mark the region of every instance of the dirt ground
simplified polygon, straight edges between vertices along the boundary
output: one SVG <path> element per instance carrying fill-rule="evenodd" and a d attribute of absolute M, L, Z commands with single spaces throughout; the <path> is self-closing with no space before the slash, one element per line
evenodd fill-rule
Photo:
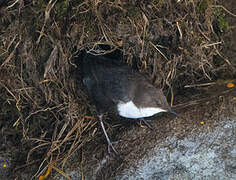
<path fill-rule="evenodd" d="M 212 148 L 203 137 L 212 139 L 204 135 L 214 132 L 222 126 L 227 128 L 226 120 L 232 123 L 235 118 L 236 93 L 235 88 L 236 80 L 236 18 L 235 13 L 236 1 L 232 0 L 228 1 L 198 0 L 189 2 L 185 1 L 129 1 L 76 1 L 72 0 L 64 1 L 17 1 L 0 1 L 0 149 L 0 179 L 37 179 L 44 174 L 49 167 L 50 172 L 47 179 L 63 179 L 62 175 L 67 179 L 121 179 L 138 178 L 137 173 L 141 168 L 144 161 L 153 161 L 149 158 L 162 151 L 166 151 L 173 156 L 176 149 L 189 147 L 184 142 L 193 136 L 196 140 L 199 134 L 202 143 Z M 106 142 L 100 126 L 94 117 L 95 111 L 93 104 L 89 99 L 82 84 L 81 77 L 80 59 L 84 50 L 91 50 L 102 53 L 115 50 L 121 53 L 124 61 L 134 68 L 150 77 L 154 85 L 163 89 L 174 110 L 178 113 L 178 117 L 168 114 L 161 114 L 148 119 L 155 130 L 141 127 L 138 123 L 121 118 L 108 117 L 105 125 L 112 140 L 123 140 L 115 145 L 120 154 L 119 156 L 108 155 Z M 163 172 L 166 178 L 171 178 L 166 174 L 181 171 L 167 166 L 166 171 L 159 169 L 158 176 L 149 176 L 157 179 Z M 228 170 L 236 169 L 232 162 Z M 230 143 L 234 146 L 235 141 L 226 141 Z M 177 141 L 181 146 L 173 146 Z M 162 160 L 157 162 L 166 165 Z M 223 148 L 224 144 L 218 146 Z M 106 49 L 107 45 L 111 48 Z M 192 178 L 191 173 L 188 177 Z"/>
<path fill-rule="evenodd" d="M 236 92 L 235 89 L 227 90 L 224 95 L 220 93 L 216 96 L 215 90 L 211 98 L 204 98 L 201 102 L 195 101 L 186 104 L 186 107 L 182 106 L 178 111 L 177 107 L 176 110 L 179 116 L 175 117 L 171 115 L 165 115 L 165 114 L 152 118 L 151 123 L 154 129 L 153 131 L 147 128 L 142 128 L 136 124 L 117 125 L 110 134 L 113 140 L 124 140 L 115 146 L 121 155 L 115 157 L 107 155 L 107 146 L 104 137 L 98 138 L 87 145 L 88 149 L 83 150 L 82 155 L 86 159 L 82 164 L 78 164 L 77 158 L 79 154 L 75 154 L 69 162 L 69 167 L 67 171 L 75 179 L 81 175 L 81 171 L 77 171 L 79 166 L 84 170 L 83 175 L 89 179 L 116 179 L 141 179 L 146 177 L 135 175 L 134 172 L 146 174 L 150 173 L 154 175 L 153 177 L 147 176 L 146 179 L 169 179 L 155 175 L 151 167 L 139 172 L 139 169 L 144 160 L 150 162 L 155 153 L 155 148 L 165 148 L 164 152 L 174 152 L 180 148 L 184 148 L 184 144 L 182 147 L 180 141 L 184 141 L 186 138 L 190 139 L 194 139 L 200 142 L 201 146 L 205 143 L 203 152 L 212 148 L 212 143 L 217 140 L 209 137 L 216 137 L 222 130 L 218 127 L 223 127 L 222 123 L 227 120 L 232 123 L 236 121 L 230 120 L 230 118 L 235 118 L 236 111 L 235 107 L 236 103 L 235 100 Z M 226 139 L 222 141 L 230 147 L 235 147 L 235 133 L 228 136 L 232 140 Z M 162 170 L 158 175 L 168 173 L 167 168 L 168 170 L 174 164 L 166 160 L 168 164 L 164 167 L 166 171 Z M 200 154 L 200 145 L 191 148 L 194 154 Z M 212 173 L 211 176 L 207 176 L 204 178 L 213 178 L 216 173 Z M 160 162 L 155 161 L 153 166 L 157 167 Z M 235 122 L 232 126 L 231 131 L 235 131 Z M 231 171 L 234 171 L 235 162 L 233 162 Z M 224 179 L 226 170 L 224 170 L 223 175 L 219 177 Z M 226 132 L 221 138 L 227 138 Z M 210 90 L 208 90 L 208 97 L 211 95 Z M 163 160 L 164 156 L 163 154 L 159 158 Z M 208 138 L 204 133 L 210 134 Z M 188 162 L 188 160 L 185 161 L 180 166 Z M 196 163 L 202 168 L 201 167 L 201 162 Z M 206 156 L 203 161 L 208 161 Z M 204 177 L 205 173 L 202 173 L 202 177 Z M 214 87 L 213 89 L 217 88 L 220 89 L 220 87 Z M 187 157 L 191 156 L 190 152 Z M 225 163 L 222 159 L 221 163 Z M 175 179 L 177 176 L 171 177 Z M 133 169 L 129 170 L 132 166 Z M 217 146 L 222 147 L 219 144 Z M 61 179 L 57 177 L 56 179 Z"/>

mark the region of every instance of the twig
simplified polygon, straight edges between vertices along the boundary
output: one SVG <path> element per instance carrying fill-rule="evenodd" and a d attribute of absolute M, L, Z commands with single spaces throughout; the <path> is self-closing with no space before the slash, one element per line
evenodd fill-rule
<path fill-rule="evenodd" d="M 197 84 L 189 85 L 185 85 L 184 88 L 188 88 L 197 87 L 208 86 L 218 84 L 216 82 L 213 82 L 209 83 Z"/>
<path fill-rule="evenodd" d="M 200 104 L 201 102 L 205 102 L 210 100 L 213 99 L 214 99 L 219 96 L 222 95 L 229 93 L 231 93 L 231 96 L 233 92 L 235 95 L 236 90 L 235 92 L 235 88 L 231 88 L 233 89 L 229 89 L 225 91 L 219 93 L 210 97 L 204 98 L 197 100 L 191 101 L 186 103 L 178 104 L 173 106 L 174 110 L 179 109 L 180 109 L 190 106 Z"/>
<path fill-rule="evenodd" d="M 52 108 L 41 109 L 31 113 L 25 118 L 25 122 L 33 115 L 38 114 L 36 113 L 43 112 L 50 111 L 57 108 L 61 107 L 63 104 L 59 104 L 58 106 L 50 107 Z"/>
<path fill-rule="evenodd" d="M 55 170 L 60 174 L 66 178 L 67 180 L 71 180 L 71 178 L 61 170 L 53 165 L 52 164 L 52 168 Z"/>
<path fill-rule="evenodd" d="M 21 40 L 19 40 L 15 47 L 14 48 L 14 49 L 3 63 L 1 64 L 0 69 L 11 60 L 15 52 L 17 47 L 18 47 L 21 42 Z"/>
<path fill-rule="evenodd" d="M 234 14 L 225 8 L 224 6 L 220 5 L 213 5 L 212 7 L 218 8 L 222 8 L 224 10 L 229 14 L 235 17 L 236 17 L 236 14 Z"/>
<path fill-rule="evenodd" d="M 48 19 L 49 19 L 50 15 L 50 13 L 55 4 L 56 4 L 57 0 L 54 1 L 53 4 L 52 1 L 54 0 L 50 0 L 50 1 L 47 6 L 45 10 L 45 17 L 43 27 L 41 29 L 40 34 L 36 42 L 36 44 L 39 44 L 42 36 L 43 36 L 45 27 Z M 52 2 L 52 5 L 51 4 Z"/>
<path fill-rule="evenodd" d="M 176 25 L 177 27 L 180 35 L 179 39 L 182 40 L 182 32 L 179 25 L 179 22 L 177 20 Z"/>
<path fill-rule="evenodd" d="M 235 70 L 235 68 L 227 58 L 223 57 L 219 51 L 215 48 L 217 54 L 228 64 L 231 68 Z"/>
<path fill-rule="evenodd" d="M 217 44 L 222 44 L 221 40 L 220 42 L 214 42 L 216 43 L 207 44 L 200 47 L 205 47 L 206 48 L 212 46 L 219 45 Z"/>
<path fill-rule="evenodd" d="M 7 7 L 6 9 L 10 9 L 11 7 L 16 6 L 14 5 L 20 1 L 18 0 L 16 0 L 16 1 Z"/>
<path fill-rule="evenodd" d="M 162 51 L 158 49 L 156 45 L 154 45 L 150 40 L 149 43 L 162 55 L 168 62 L 168 58 L 161 52 Z"/>

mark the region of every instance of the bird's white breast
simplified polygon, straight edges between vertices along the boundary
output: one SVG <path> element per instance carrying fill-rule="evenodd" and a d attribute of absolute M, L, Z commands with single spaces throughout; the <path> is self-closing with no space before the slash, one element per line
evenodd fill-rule
<path fill-rule="evenodd" d="M 148 117 L 153 116 L 153 115 L 161 112 L 165 112 L 167 111 L 160 108 L 152 107 L 143 108 L 139 108 L 131 101 L 130 101 L 126 103 L 118 103 L 117 107 L 118 109 L 119 115 L 123 117 L 130 118 L 135 118 L 133 119 Z"/>

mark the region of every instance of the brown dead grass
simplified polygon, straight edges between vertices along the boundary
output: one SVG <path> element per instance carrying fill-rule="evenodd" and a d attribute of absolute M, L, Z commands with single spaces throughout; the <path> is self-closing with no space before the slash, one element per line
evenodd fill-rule
<path fill-rule="evenodd" d="M 1 152 L 9 152 L 17 162 L 14 168 L 15 172 L 22 171 L 23 167 L 37 164 L 37 172 L 33 175 L 37 177 L 42 174 L 49 163 L 55 162 L 55 166 L 62 170 L 67 160 L 73 152 L 81 149 L 97 135 L 97 126 L 93 111 L 81 82 L 81 70 L 78 64 L 80 56 L 74 61 L 74 57 L 83 49 L 96 51 L 102 54 L 108 52 L 98 48 L 98 44 L 110 45 L 112 51 L 118 49 L 122 51 L 127 63 L 135 66 L 141 71 L 149 74 L 155 84 L 168 90 L 171 94 L 171 104 L 174 104 L 174 94 L 182 91 L 184 86 L 204 82 L 213 81 L 220 77 L 222 71 L 227 75 L 223 78 L 235 78 L 235 63 L 225 57 L 221 52 L 224 45 L 224 39 L 222 39 L 223 30 L 219 30 L 219 20 L 216 15 L 215 10 L 235 16 L 231 12 L 209 0 L 183 1 L 178 2 L 170 1 L 139 1 L 92 1 L 88 0 L 84 1 L 69 0 L 65 1 L 21 1 L 2 1 L 0 24 L 1 28 L 0 57 L 0 80 L 1 126 L 1 134 L 4 138 L 2 145 Z M 9 137 L 9 132 L 14 135 Z M 13 128 L 15 132 L 10 131 Z"/>

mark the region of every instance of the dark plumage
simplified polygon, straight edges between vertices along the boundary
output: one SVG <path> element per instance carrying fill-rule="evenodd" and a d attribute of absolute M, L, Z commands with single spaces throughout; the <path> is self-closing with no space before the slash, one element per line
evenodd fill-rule
<path fill-rule="evenodd" d="M 90 54 L 86 54 L 83 60 L 83 84 L 87 87 L 89 95 L 92 99 L 96 107 L 99 114 L 101 115 L 105 113 L 115 113 L 127 118 L 135 118 L 133 119 L 148 117 L 160 112 L 165 112 L 169 111 L 174 113 L 169 106 L 165 97 L 162 91 L 153 86 L 142 74 L 136 71 L 127 65 L 122 63 L 116 59 L 109 59 L 102 56 L 97 56 Z M 104 128 L 102 121 L 102 116 L 99 116 L 100 121 L 107 139 L 109 147 L 111 146 L 115 152 L 116 152 L 109 139 Z"/>

